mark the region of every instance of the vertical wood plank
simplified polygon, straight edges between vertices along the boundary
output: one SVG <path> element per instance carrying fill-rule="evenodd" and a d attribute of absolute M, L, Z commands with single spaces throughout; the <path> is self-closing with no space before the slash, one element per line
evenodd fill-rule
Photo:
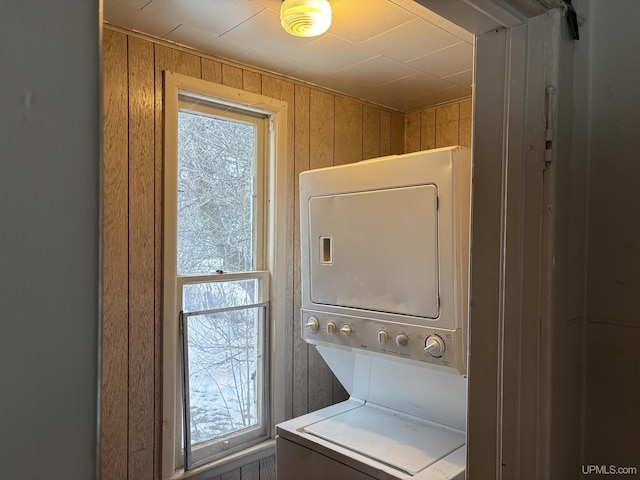
<path fill-rule="evenodd" d="M 276 480 L 276 466 L 275 455 L 260 460 L 260 480 Z"/>
<path fill-rule="evenodd" d="M 435 107 L 421 112 L 421 136 L 420 140 L 421 150 L 426 150 L 436 148 L 436 130 Z"/>
<path fill-rule="evenodd" d="M 293 165 L 294 149 L 295 106 L 295 88 L 293 83 L 267 75 L 262 75 L 262 95 L 287 102 L 287 165 Z M 289 192 L 293 193 L 293 177 L 287 182 L 287 188 L 290 188 Z M 290 228 L 293 223 L 286 223 Z M 289 202 L 293 198 L 288 198 Z M 293 169 L 290 171 L 293 173 Z"/>
<path fill-rule="evenodd" d="M 128 114 L 127 43 L 126 35 L 105 29 L 103 40 L 103 106 L 104 110 L 103 193 L 103 306 L 101 438 L 101 470 L 103 478 L 122 480 L 127 478 L 128 422 L 128 254 L 128 229 Z"/>
<path fill-rule="evenodd" d="M 459 140 L 459 113 L 460 107 L 459 103 L 455 103 L 451 104 L 436 107 L 435 120 L 436 118 L 436 146 L 437 148 L 457 145 Z"/>
<path fill-rule="evenodd" d="M 228 86 L 235 88 L 242 89 L 242 69 L 231 65 L 226 64 L 222 64 L 222 84 Z"/>
<path fill-rule="evenodd" d="M 154 186 L 155 181 L 154 68 L 154 48 L 152 43 L 136 37 L 130 37 L 128 45 L 129 87 L 129 262 L 129 478 L 152 479 L 154 474 L 154 426 L 156 417 L 154 387 L 155 312 L 154 269 L 155 235 L 154 216 L 149 214 L 154 210 L 155 195 Z"/>
<path fill-rule="evenodd" d="M 356 162 L 363 159 L 364 119 L 364 108 L 362 102 L 343 97 L 336 97 L 334 103 L 335 140 L 334 155 L 334 165 L 338 165 Z M 311 347 L 309 354 L 309 410 L 312 411 L 348 398 L 345 390 L 330 370 L 315 348 Z M 375 142 L 376 152 L 371 156 L 377 156 L 379 152 L 379 117 L 376 110 L 371 107 L 375 114 L 369 113 L 370 119 L 373 118 L 369 125 L 372 131 L 369 138 L 373 137 L 372 143 Z"/>
<path fill-rule="evenodd" d="M 222 63 L 206 58 L 202 58 L 201 61 L 202 79 L 215 83 L 222 84 Z"/>
<path fill-rule="evenodd" d="M 292 166 L 294 162 L 294 150 L 295 106 L 295 88 L 293 83 L 263 74 L 261 81 L 262 87 L 262 94 L 268 97 L 280 100 L 287 102 L 287 163 Z M 293 196 L 293 169 L 291 169 L 291 178 L 287 179 L 287 187 L 289 194 L 287 198 L 288 205 L 292 206 Z M 292 209 L 289 208 L 287 213 L 291 220 L 293 219 Z M 288 221 L 287 224 L 290 228 L 292 223 Z"/>
<path fill-rule="evenodd" d="M 421 112 L 413 112 L 405 115 L 405 149 L 406 153 L 416 152 L 420 150 L 421 128 Z"/>
<path fill-rule="evenodd" d="M 259 73 L 247 70 L 243 70 L 243 84 L 242 88 L 244 90 L 259 94 L 262 93 L 261 77 L 262 77 Z"/>
<path fill-rule="evenodd" d="M 308 391 L 307 387 L 308 369 L 308 347 L 301 337 L 301 287 L 300 282 L 301 278 L 300 261 L 300 229 L 299 202 L 296 200 L 294 210 L 294 220 L 293 237 L 294 253 L 293 274 L 294 278 L 293 289 L 293 321 L 292 356 L 292 414 L 294 418 L 308 412 Z M 294 185 L 295 199 L 299 199 L 299 173 L 308 170 L 310 166 L 310 92 L 308 87 L 296 85 L 295 90 L 295 181 Z"/>
<path fill-rule="evenodd" d="M 240 468 L 224 473 L 219 476 L 220 480 L 241 480 L 241 472 Z"/>
<path fill-rule="evenodd" d="M 254 462 L 250 463 L 241 467 L 241 480 L 260 480 L 260 464 L 259 460 Z"/>
<path fill-rule="evenodd" d="M 380 147 L 379 155 L 383 156 L 391 154 L 391 116 L 390 112 L 386 111 L 381 111 L 379 116 L 380 128 L 380 142 L 379 149 Z"/>
<path fill-rule="evenodd" d="M 332 404 L 333 396 L 333 374 L 314 346 L 309 347 L 309 375 L 307 380 L 308 396 L 308 411 L 314 411 L 323 408 Z"/>
<path fill-rule="evenodd" d="M 343 97 L 335 97 L 335 140 L 334 165 L 339 165 L 356 162 L 362 160 L 363 142 L 363 110 L 362 103 L 358 101 Z"/>
<path fill-rule="evenodd" d="M 163 107 L 163 81 L 162 72 L 166 70 L 199 78 L 201 73 L 200 59 L 198 56 L 156 44 L 155 49 L 155 179 L 155 200 L 154 213 L 155 235 L 155 376 L 155 389 L 156 405 L 162 405 L 162 339 L 161 335 L 162 329 L 162 244 L 163 181 L 163 140 L 164 136 Z M 158 413 L 156 420 L 156 449 L 155 478 L 160 478 L 160 458 L 162 423 L 162 415 Z"/>
<path fill-rule="evenodd" d="M 472 113 L 472 98 L 468 98 L 455 102 L 451 102 L 445 105 L 425 108 L 419 112 L 407 114 L 406 150 L 414 149 L 416 141 L 413 130 L 414 115 L 420 114 L 420 149 L 422 150 L 457 145 L 471 147 Z"/>
<path fill-rule="evenodd" d="M 333 404 L 341 402 L 346 400 L 349 398 L 349 394 L 337 378 L 334 376 L 332 379 L 332 402 Z"/>
<path fill-rule="evenodd" d="M 471 136 L 472 128 L 472 99 L 470 98 L 460 102 L 460 110 L 459 145 L 469 147 L 471 147 L 472 143 L 472 134 Z"/>
<path fill-rule="evenodd" d="M 333 95 L 312 89 L 310 93 L 310 169 L 331 166 L 334 162 L 334 149 L 335 139 L 334 135 L 335 115 L 335 100 Z M 307 388 L 308 392 L 308 411 L 316 410 L 330 404 L 332 399 L 332 373 L 315 348 L 309 347 Z"/>
<path fill-rule="evenodd" d="M 334 96 L 324 92 L 312 89 L 310 92 L 310 144 L 312 147 L 310 153 L 310 168 L 314 169 L 333 165 L 334 161 L 333 157 L 334 153 L 334 120 L 335 116 L 334 101 Z"/>
<path fill-rule="evenodd" d="M 375 158 L 380 156 L 380 137 L 381 133 L 380 122 L 380 109 L 369 105 L 363 105 L 363 136 L 362 159 L 366 159 Z"/>
<path fill-rule="evenodd" d="M 288 176 L 286 180 L 286 219 L 287 231 L 291 232 L 294 224 L 295 182 L 294 174 L 295 152 L 295 88 L 293 83 L 270 76 L 263 75 L 261 80 L 262 86 L 262 95 L 287 102 L 287 154 Z M 294 270 L 293 246 L 294 238 L 292 234 L 286 236 L 286 249 L 287 253 L 286 264 L 286 279 L 285 318 L 290 322 L 294 317 L 292 296 L 294 288 L 293 270 Z M 290 418 L 292 414 L 293 395 L 292 390 L 293 386 L 288 383 L 285 387 L 285 417 Z M 286 361 L 284 374 L 287 379 L 293 379 L 293 360 L 290 356 L 290 361 Z M 286 344 L 282 347 L 288 352 L 293 352 L 293 336 L 286 336 Z M 291 332 L 291 325 L 286 325 Z"/>
<path fill-rule="evenodd" d="M 400 154 L 405 153 L 405 115 L 398 112 L 392 112 L 390 126 L 391 124 L 391 154 Z"/>

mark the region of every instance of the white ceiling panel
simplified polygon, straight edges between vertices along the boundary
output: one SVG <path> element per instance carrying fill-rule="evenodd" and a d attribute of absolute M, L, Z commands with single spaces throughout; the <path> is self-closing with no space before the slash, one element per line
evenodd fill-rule
<path fill-rule="evenodd" d="M 134 9 L 140 10 L 151 1 L 149 0 L 108 0 L 110 1 L 104 3 L 113 4 L 119 4 L 124 5 L 131 8 L 136 8 Z"/>
<path fill-rule="evenodd" d="M 242 53 L 250 48 L 248 45 L 235 42 L 212 34 L 208 31 L 205 31 L 187 24 L 182 24 L 164 37 L 165 39 L 203 51 L 215 51 L 218 56 L 231 59 L 235 59 Z"/>
<path fill-rule="evenodd" d="M 460 42 L 459 38 L 449 33 L 421 18 L 416 18 L 411 21 L 372 38 L 367 41 L 368 47 L 384 55 L 406 62 L 447 47 Z"/>
<path fill-rule="evenodd" d="M 465 42 L 460 43 L 446 47 L 442 49 L 407 62 L 408 64 L 428 73 L 441 77 L 445 77 L 456 74 L 469 69 L 468 66 L 472 64 L 473 58 L 473 49 L 472 45 Z M 460 71 L 461 66 L 465 67 Z"/>
<path fill-rule="evenodd" d="M 452 75 L 444 77 L 444 79 L 450 81 L 450 82 L 462 87 L 469 88 L 472 86 L 473 78 L 473 70 L 469 68 L 469 70 Z"/>
<path fill-rule="evenodd" d="M 383 32 L 387 31 L 414 19 L 415 15 L 403 8 L 388 0 L 368 0 L 364 1 L 344 0 L 332 1 L 332 24 L 330 28 L 330 33 L 341 37 L 354 43 L 360 43 Z"/>
<path fill-rule="evenodd" d="M 457 99 L 471 95 L 471 88 L 465 88 L 458 86 L 452 86 L 451 88 L 424 95 L 424 96 L 413 99 L 414 102 L 423 103 L 430 105 L 434 105 L 445 102 Z"/>
<path fill-rule="evenodd" d="M 222 35 L 266 8 L 262 5 L 253 1 L 219 0 L 151 0 L 142 10 L 143 12 L 178 21 L 180 24 L 192 26 L 215 35 Z"/>
<path fill-rule="evenodd" d="M 446 31 L 456 36 L 467 43 L 473 43 L 473 34 L 425 8 L 414 0 L 389 0 L 404 8 L 416 16 L 424 19 Z"/>
<path fill-rule="evenodd" d="M 104 9 L 103 16 L 111 23 L 127 29 L 134 30 L 158 37 L 162 38 L 181 24 L 173 20 L 169 20 L 152 14 L 144 13 L 133 7 L 120 2 L 110 1 L 104 3 Z"/>
<path fill-rule="evenodd" d="M 426 90 L 433 92 L 445 90 L 455 85 L 450 82 L 427 73 L 419 72 L 382 85 L 391 93 L 401 98 L 412 99 L 420 97 L 424 95 Z"/>
<path fill-rule="evenodd" d="M 235 61 L 285 75 L 291 76 L 291 72 L 295 71 L 301 65 L 287 57 L 281 56 L 256 48 L 250 48 L 239 55 L 232 57 Z"/>
<path fill-rule="evenodd" d="M 473 35 L 429 11 L 413 0 L 330 0 L 334 19 L 327 33 L 318 37 L 300 38 L 289 35 L 280 26 L 279 11 L 282 0 L 104 0 L 104 17 L 106 22 L 168 40 L 217 56 L 286 75 L 401 111 L 410 111 L 471 94 L 473 43 Z"/>
<path fill-rule="evenodd" d="M 378 56 L 337 71 L 344 76 L 351 79 L 350 83 L 358 83 L 367 86 L 377 86 L 386 84 L 399 79 L 416 73 L 415 69 L 403 63 L 385 56 Z"/>
<path fill-rule="evenodd" d="M 420 109 L 415 107 L 416 104 L 423 105 L 436 105 L 441 103 L 466 97 L 471 95 L 471 88 L 466 89 L 458 86 L 454 86 L 434 93 L 429 93 L 416 98 L 408 99 L 395 95 L 392 93 L 383 96 L 379 99 L 379 103 L 383 104 L 394 104 L 400 106 L 403 111 L 408 112 Z"/>
<path fill-rule="evenodd" d="M 374 52 L 361 48 L 350 42 L 332 34 L 328 34 L 319 37 L 313 41 L 291 52 L 289 56 L 293 60 L 302 64 L 306 63 L 309 58 L 314 58 L 313 65 L 315 69 L 320 68 L 329 72 L 334 72 L 355 64 L 374 58 L 379 55 Z"/>
<path fill-rule="evenodd" d="M 294 37 L 284 31 L 280 24 L 279 12 L 265 8 L 255 15 L 220 36 L 226 39 L 240 43 L 247 43 L 264 51 L 270 52 L 275 55 L 287 56 L 293 51 L 315 40 L 317 38 L 308 38 Z"/>

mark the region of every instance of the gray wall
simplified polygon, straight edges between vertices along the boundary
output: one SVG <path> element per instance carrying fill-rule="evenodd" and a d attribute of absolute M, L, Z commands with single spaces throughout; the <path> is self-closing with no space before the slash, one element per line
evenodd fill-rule
<path fill-rule="evenodd" d="M 99 224 L 100 121 L 99 92 L 99 3 L 82 0 L 26 0 L 0 2 L 0 427 L 0 462 L 3 478 L 24 480 L 57 478 L 86 480 L 96 478 L 99 310 Z"/>
<path fill-rule="evenodd" d="M 589 140 L 586 153 L 590 163 L 588 247 L 586 393 L 584 463 L 640 467 L 640 157 L 640 56 L 640 30 L 638 26 L 640 3 L 636 0 L 590 0 L 585 39 L 589 44 L 588 70 Z"/>

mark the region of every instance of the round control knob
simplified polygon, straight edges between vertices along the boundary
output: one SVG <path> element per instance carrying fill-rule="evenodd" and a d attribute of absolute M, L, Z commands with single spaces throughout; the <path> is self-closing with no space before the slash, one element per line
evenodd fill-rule
<path fill-rule="evenodd" d="M 388 341 L 389 337 L 388 333 L 386 331 L 382 330 L 377 333 L 377 338 L 379 343 L 385 343 Z"/>
<path fill-rule="evenodd" d="M 408 343 L 409 339 L 407 335 L 405 334 L 399 334 L 396 338 L 396 344 L 399 346 L 406 346 Z"/>
<path fill-rule="evenodd" d="M 440 357 L 445 352 L 446 346 L 442 338 L 437 335 L 430 335 L 426 341 L 424 350 L 425 354 L 431 355 L 433 357 Z"/>
<path fill-rule="evenodd" d="M 346 324 L 342 326 L 340 330 L 341 332 L 342 333 L 348 336 L 352 333 L 352 328 L 347 324 Z"/>
<path fill-rule="evenodd" d="M 327 332 L 331 334 L 335 333 L 337 328 L 336 324 L 333 322 L 329 322 L 326 327 Z"/>
<path fill-rule="evenodd" d="M 319 323 L 318 319 L 314 316 L 309 316 L 305 325 L 307 329 L 313 333 L 319 332 L 318 331 L 320 326 Z"/>

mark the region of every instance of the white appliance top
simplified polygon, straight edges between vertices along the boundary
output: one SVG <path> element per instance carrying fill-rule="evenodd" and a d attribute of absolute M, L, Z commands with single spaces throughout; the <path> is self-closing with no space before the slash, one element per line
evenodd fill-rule
<path fill-rule="evenodd" d="M 306 432 L 403 471 L 414 476 L 426 468 L 465 444 L 465 436 L 464 432 L 406 414 L 366 402 L 361 406 L 304 427 Z"/>

